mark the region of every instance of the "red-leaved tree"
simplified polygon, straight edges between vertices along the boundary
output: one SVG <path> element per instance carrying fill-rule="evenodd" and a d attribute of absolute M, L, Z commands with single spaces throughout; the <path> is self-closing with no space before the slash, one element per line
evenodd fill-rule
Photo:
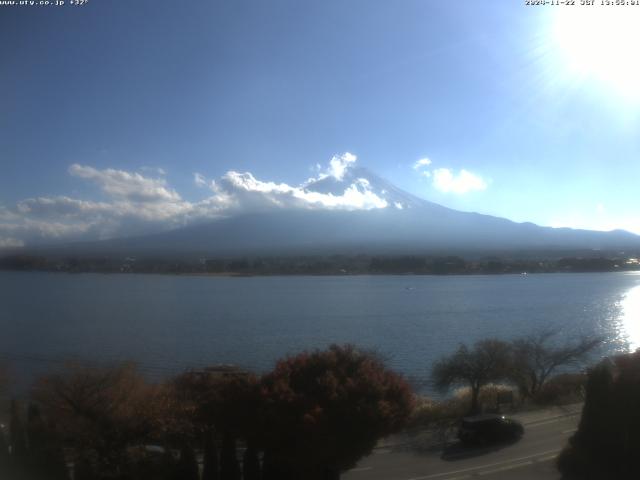
<path fill-rule="evenodd" d="M 272 372 L 263 377 L 261 389 L 262 402 L 261 429 L 263 434 L 260 442 L 264 451 L 264 480 L 272 477 L 296 479 L 336 479 L 344 471 L 354 466 L 360 458 L 371 452 L 379 439 L 401 429 L 412 411 L 413 395 L 408 383 L 399 375 L 389 370 L 375 354 L 362 351 L 350 345 L 342 346 L 333 345 L 328 350 L 303 353 L 279 361 Z"/>

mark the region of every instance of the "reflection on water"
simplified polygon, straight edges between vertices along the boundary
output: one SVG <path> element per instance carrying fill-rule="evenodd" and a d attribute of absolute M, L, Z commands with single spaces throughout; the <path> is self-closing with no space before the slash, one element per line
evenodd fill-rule
<path fill-rule="evenodd" d="M 627 292 L 621 302 L 622 310 L 622 326 L 626 335 L 630 350 L 634 351 L 640 347 L 640 286 L 636 286 Z"/>

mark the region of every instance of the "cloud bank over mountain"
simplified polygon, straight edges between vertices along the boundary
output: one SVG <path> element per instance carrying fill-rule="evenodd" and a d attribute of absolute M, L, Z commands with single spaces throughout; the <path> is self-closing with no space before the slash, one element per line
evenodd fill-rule
<path fill-rule="evenodd" d="M 318 174 L 297 186 L 260 180 L 248 172 L 230 171 L 217 180 L 212 180 L 199 173 L 194 173 L 194 185 L 208 190 L 208 196 L 198 201 L 188 201 L 167 184 L 163 171 L 146 167 L 141 173 L 108 168 L 101 170 L 91 166 L 74 164 L 69 167 L 68 173 L 97 187 L 97 200 L 57 196 L 27 198 L 11 206 L 0 206 L 0 248 L 58 241 L 103 239 L 162 231 L 233 215 L 283 209 L 366 210 L 386 208 L 391 206 L 381 193 L 374 191 L 368 179 L 347 174 L 353 172 L 357 159 L 355 155 L 346 153 L 332 157 L 325 169 L 320 168 Z M 325 187 L 331 183 L 331 190 Z"/>
<path fill-rule="evenodd" d="M 413 164 L 412 168 L 422 176 L 431 179 L 433 188 L 443 193 L 450 193 L 460 195 L 475 191 L 481 191 L 486 189 L 488 185 L 486 181 L 480 176 L 465 169 L 461 169 L 457 174 L 449 168 L 438 168 L 431 170 L 432 161 L 428 158 L 423 158 L 418 160 Z"/>
<path fill-rule="evenodd" d="M 433 185 L 437 190 L 446 193 L 464 194 L 468 192 L 485 190 L 488 184 L 480 177 L 464 169 L 457 174 L 453 173 L 450 169 L 444 168 L 439 168 L 432 171 Z"/>

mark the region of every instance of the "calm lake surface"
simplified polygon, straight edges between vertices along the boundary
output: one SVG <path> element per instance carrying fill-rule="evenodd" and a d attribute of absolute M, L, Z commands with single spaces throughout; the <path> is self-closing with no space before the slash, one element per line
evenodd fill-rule
<path fill-rule="evenodd" d="M 398 276 L 272 277 L 233 278 L 185 276 L 20 273 L 0 272 L 0 361 L 5 360 L 25 379 L 58 367 L 71 357 L 80 362 L 135 360 L 149 376 L 161 376 L 187 368 L 228 362 L 259 371 L 269 370 L 277 358 L 306 349 L 321 348 L 333 343 L 352 343 L 382 352 L 391 367 L 415 379 L 426 379 L 433 360 L 452 352 L 460 342 L 470 342 L 487 337 L 511 338 L 549 327 L 559 328 L 561 340 L 594 333 L 606 339 L 601 355 L 640 347 L 640 275 L 627 273 L 559 274 L 480 276 Z"/>

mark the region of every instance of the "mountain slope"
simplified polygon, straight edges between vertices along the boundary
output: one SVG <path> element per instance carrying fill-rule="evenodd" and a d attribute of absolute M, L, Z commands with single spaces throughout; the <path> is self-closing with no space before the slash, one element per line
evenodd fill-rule
<path fill-rule="evenodd" d="M 405 211 L 387 209 L 362 212 L 294 211 L 246 215 L 219 220 L 215 222 L 148 236 L 98 242 L 92 245 L 92 249 L 133 254 L 154 253 L 244 254 L 293 253 L 413 252 L 455 250 L 477 251 L 504 250 L 545 250 L 593 249 L 612 250 L 640 247 L 639 237 L 623 232 L 597 232 L 578 230 L 545 228 L 530 224 L 518 224 L 499 218 L 458 212 L 448 215 L 436 215 L 416 209 Z"/>
<path fill-rule="evenodd" d="M 624 231 L 604 232 L 543 227 L 528 223 L 517 223 L 501 218 L 474 213 L 456 211 L 411 195 L 363 168 L 354 168 L 346 171 L 343 179 L 328 177 L 308 183 L 305 188 L 309 191 L 339 195 L 344 192 L 345 185 L 351 185 L 358 182 L 387 202 L 386 208 L 363 211 L 283 209 L 234 216 L 158 234 L 80 244 L 73 246 L 74 253 L 89 253 L 135 255 L 216 255 L 364 253 L 413 253 L 434 251 L 443 252 L 449 251 L 484 252 L 502 250 L 615 250 L 640 248 L 640 237 Z"/>

